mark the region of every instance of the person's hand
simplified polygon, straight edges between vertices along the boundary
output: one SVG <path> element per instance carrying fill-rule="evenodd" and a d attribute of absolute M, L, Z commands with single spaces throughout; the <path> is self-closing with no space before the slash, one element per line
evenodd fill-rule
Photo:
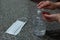
<path fill-rule="evenodd" d="M 43 19 L 49 22 L 51 22 L 55 21 L 60 22 L 60 14 L 43 14 Z"/>
<path fill-rule="evenodd" d="M 55 3 L 50 1 L 44 1 L 40 2 L 38 5 L 37 3 L 37 7 L 41 9 L 41 8 L 50 9 L 56 9 L 57 7 Z"/>

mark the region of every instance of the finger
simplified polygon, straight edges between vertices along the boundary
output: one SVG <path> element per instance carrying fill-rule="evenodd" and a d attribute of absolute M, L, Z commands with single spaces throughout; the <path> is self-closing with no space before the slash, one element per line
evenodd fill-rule
<path fill-rule="evenodd" d="M 50 22 L 52 22 L 52 20 L 48 19 L 46 19 L 43 15 L 43 20 Z"/>
<path fill-rule="evenodd" d="M 50 15 L 52 14 L 44 14 L 43 17 L 44 20 L 50 22 L 54 21 L 54 14 Z"/>
<path fill-rule="evenodd" d="M 50 14 L 52 15 L 45 14 L 44 16 L 48 18 L 51 18 L 55 15 Z"/>
<path fill-rule="evenodd" d="M 52 16 L 47 14 L 44 14 L 44 18 L 46 19 L 43 20 L 49 21 L 47 22 L 52 21 Z"/>
<path fill-rule="evenodd" d="M 50 7 L 52 6 L 48 4 L 49 5 L 47 5 L 41 8 L 48 9 L 54 9 Z"/>
<path fill-rule="evenodd" d="M 50 19 L 45 18 L 47 17 L 43 17 L 43 20 L 50 22 L 52 22 L 52 20 Z"/>
<path fill-rule="evenodd" d="M 48 21 L 44 15 L 46 14 L 51 15 L 45 12 L 43 12 L 42 15 L 43 20 Z"/>
<path fill-rule="evenodd" d="M 54 10 L 55 8 L 56 7 L 48 6 L 47 5 L 47 9 L 49 9 Z"/>
<path fill-rule="evenodd" d="M 43 8 L 47 9 L 51 9 L 52 8 L 51 5 L 48 5 Z"/>
<path fill-rule="evenodd" d="M 49 2 L 45 2 L 39 6 L 37 7 L 39 8 L 43 8 L 49 6 L 51 4 Z"/>
<path fill-rule="evenodd" d="M 49 8 L 47 4 L 47 6 L 41 8 L 47 9 L 51 9 L 49 5 Z"/>
<path fill-rule="evenodd" d="M 36 5 L 39 6 L 45 2 L 43 1 L 38 4 Z"/>

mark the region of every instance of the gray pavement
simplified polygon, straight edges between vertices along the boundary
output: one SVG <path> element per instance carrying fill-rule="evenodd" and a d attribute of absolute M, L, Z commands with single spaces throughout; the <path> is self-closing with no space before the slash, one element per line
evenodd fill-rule
<path fill-rule="evenodd" d="M 30 14 L 34 12 L 31 12 L 31 10 L 33 11 L 32 9 L 34 9 L 34 7 L 36 4 L 32 2 L 30 0 L 0 0 L 0 40 L 40 40 L 40 38 L 37 37 L 37 36 L 33 35 L 33 32 L 32 31 L 34 27 L 32 26 L 32 22 L 31 22 L 31 15 Z M 29 22 L 26 24 L 26 26 L 23 27 L 22 31 L 17 36 L 13 36 L 13 35 L 7 34 L 5 32 L 10 27 L 11 24 L 15 22 L 19 18 L 21 18 L 21 17 L 27 17 L 29 19 Z M 47 28 L 50 30 L 54 28 L 54 29 L 56 29 L 56 26 L 59 28 L 60 28 L 60 25 L 58 25 L 59 23 L 57 24 L 57 23 L 52 23 L 48 25 L 50 27 Z M 50 40 L 48 39 L 49 37 L 47 38 L 47 37 L 43 38 L 43 40 Z M 53 13 L 54 10 L 53 11 L 49 11 Z M 53 28 L 51 26 L 54 26 Z M 33 8 L 31 9 L 31 8 Z M 58 12 L 59 12 L 59 11 Z M 55 13 L 56 13 L 56 12 Z M 52 40 L 52 39 L 51 40 Z"/>

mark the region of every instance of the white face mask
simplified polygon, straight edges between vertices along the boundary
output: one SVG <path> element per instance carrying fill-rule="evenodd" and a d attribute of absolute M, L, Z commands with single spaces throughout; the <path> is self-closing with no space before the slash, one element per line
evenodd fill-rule
<path fill-rule="evenodd" d="M 22 27 L 26 24 L 27 20 L 25 20 L 24 18 L 22 19 L 15 20 L 17 21 L 15 22 L 9 27 L 5 33 L 12 34 L 12 35 L 16 35 L 21 31 Z M 23 20 L 24 20 L 24 21 L 23 22 Z"/>

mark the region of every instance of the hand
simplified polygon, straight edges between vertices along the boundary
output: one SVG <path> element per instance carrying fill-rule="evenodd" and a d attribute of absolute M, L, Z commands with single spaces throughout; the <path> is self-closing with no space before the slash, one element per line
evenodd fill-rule
<path fill-rule="evenodd" d="M 43 14 L 43 19 L 49 22 L 51 22 L 55 21 L 60 22 L 60 14 Z"/>
<path fill-rule="evenodd" d="M 57 8 L 56 4 L 50 1 L 44 1 L 40 2 L 38 5 L 37 3 L 37 7 L 41 9 L 41 8 L 50 9 L 56 9 Z"/>

